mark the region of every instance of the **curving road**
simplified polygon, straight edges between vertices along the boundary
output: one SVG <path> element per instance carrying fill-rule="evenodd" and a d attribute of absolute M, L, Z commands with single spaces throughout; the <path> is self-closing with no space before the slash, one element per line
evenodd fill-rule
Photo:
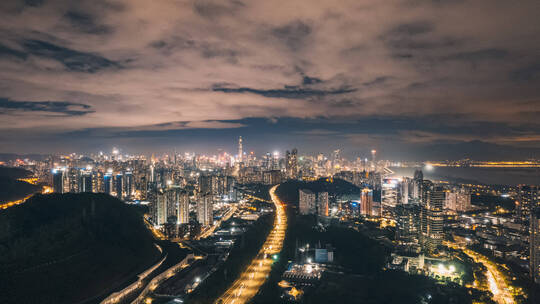
<path fill-rule="evenodd" d="M 232 285 L 215 303 L 224 304 L 239 304 L 248 302 L 254 296 L 255 296 L 265 281 L 270 272 L 273 261 L 272 256 L 280 252 L 283 246 L 287 224 L 287 220 L 284 205 L 275 194 L 277 185 L 270 189 L 270 194 L 273 202 L 276 208 L 275 218 L 273 227 L 265 242 L 257 255 L 236 281 Z"/>

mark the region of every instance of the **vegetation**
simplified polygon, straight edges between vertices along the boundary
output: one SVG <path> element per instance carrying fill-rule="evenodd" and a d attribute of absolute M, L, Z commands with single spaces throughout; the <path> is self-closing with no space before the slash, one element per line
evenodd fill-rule
<path fill-rule="evenodd" d="M 255 257 L 262 246 L 273 225 L 274 219 L 273 214 L 267 214 L 260 217 L 235 243 L 226 262 L 217 270 L 204 281 L 197 288 L 190 296 L 189 303 L 211 303 L 226 291 L 250 263 L 253 258 Z"/>
<path fill-rule="evenodd" d="M 510 198 L 504 198 L 500 196 L 492 195 L 476 195 L 472 194 L 471 197 L 471 203 L 474 205 L 483 206 L 487 207 L 491 210 L 495 210 L 497 207 L 501 207 L 505 209 L 510 211 L 514 210 L 515 206 L 514 200 Z"/>
<path fill-rule="evenodd" d="M 153 246 L 153 238 L 145 226 L 139 212 L 109 195 L 86 193 L 82 194 L 67 194 L 35 195 L 25 203 L 0 212 L 0 303 L 76 303 L 101 295 L 118 287 L 157 261 L 160 252 Z"/>

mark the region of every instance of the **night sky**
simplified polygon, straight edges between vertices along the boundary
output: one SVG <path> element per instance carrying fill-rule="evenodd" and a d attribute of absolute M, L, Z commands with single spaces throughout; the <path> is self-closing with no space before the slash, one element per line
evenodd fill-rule
<path fill-rule="evenodd" d="M 381 157 L 400 159 L 428 159 L 459 158 L 496 159 L 540 157 L 540 1 L 475 0 L 327 1 L 243 1 L 102 0 L 68 1 L 30 0 L 22 1 L 2 0 L 0 6 L 0 152 L 42 153 L 110 150 L 114 145 L 131 152 L 172 151 L 216 152 L 219 148 L 234 152 L 237 135 L 243 135 L 246 149 L 260 153 L 297 147 L 301 153 L 327 152 L 340 148 L 346 156 L 366 156 L 371 149 L 377 149 Z"/>

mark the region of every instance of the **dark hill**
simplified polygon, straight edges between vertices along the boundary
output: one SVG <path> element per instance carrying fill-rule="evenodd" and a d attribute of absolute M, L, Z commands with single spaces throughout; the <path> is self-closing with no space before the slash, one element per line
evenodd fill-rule
<path fill-rule="evenodd" d="M 120 285 L 154 263 L 159 257 L 159 252 L 153 245 L 153 238 L 144 225 L 142 217 L 135 209 L 108 195 L 85 193 L 83 194 L 66 194 L 36 195 L 23 204 L 0 211 L 0 303 L 77 303 L 96 296 Z"/>

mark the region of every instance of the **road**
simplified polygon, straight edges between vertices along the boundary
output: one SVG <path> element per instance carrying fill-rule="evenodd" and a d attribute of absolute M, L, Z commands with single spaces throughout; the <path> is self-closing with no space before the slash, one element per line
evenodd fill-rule
<path fill-rule="evenodd" d="M 287 224 L 287 220 L 284 205 L 275 194 L 277 185 L 270 189 L 270 194 L 276 209 L 274 225 L 265 242 L 257 255 L 246 269 L 240 276 L 231 286 L 215 303 L 224 304 L 239 304 L 246 303 L 257 294 L 258 291 L 265 281 L 270 272 L 273 261 L 273 255 L 279 254 L 283 246 Z"/>
<path fill-rule="evenodd" d="M 232 204 L 230 208 L 222 218 L 214 223 L 215 224 L 211 226 L 201 232 L 198 238 L 199 239 L 203 239 L 208 237 L 212 235 L 215 231 L 215 230 L 221 226 L 221 223 L 226 221 L 236 212 L 237 208 L 237 207 L 233 205 Z"/>
<path fill-rule="evenodd" d="M 486 268 L 486 275 L 488 282 L 488 288 L 494 295 L 493 299 L 498 303 L 503 304 L 508 304 L 515 303 L 509 287 L 506 282 L 504 274 L 499 270 L 496 264 L 483 255 L 471 250 L 458 245 L 454 243 L 448 243 L 447 245 L 452 248 L 459 249 L 469 256 L 477 263 L 482 263 Z"/>

